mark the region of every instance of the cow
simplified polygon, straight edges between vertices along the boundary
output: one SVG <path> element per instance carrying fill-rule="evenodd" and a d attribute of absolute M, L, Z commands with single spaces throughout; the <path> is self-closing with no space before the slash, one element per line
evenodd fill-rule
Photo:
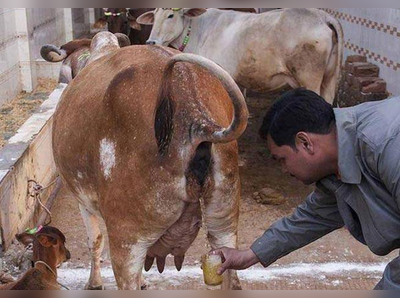
<path fill-rule="evenodd" d="M 103 289 L 103 284 L 100 271 L 100 258 L 104 243 L 104 238 L 99 228 L 99 220 L 104 219 L 109 239 L 112 265 L 119 290 L 140 289 L 142 269 L 150 270 L 155 259 L 159 271 L 164 272 L 166 257 L 171 253 L 174 257 L 176 268 L 181 270 L 185 254 L 199 232 L 202 220 L 202 214 L 199 201 L 203 197 L 209 241 L 214 249 L 223 246 L 236 247 L 240 192 L 237 140 L 247 127 L 248 111 L 244 98 L 235 82 L 223 69 L 213 62 L 197 55 L 183 54 L 176 50 L 159 46 L 133 46 L 118 50 L 88 65 L 66 89 L 54 117 L 52 137 L 54 158 L 60 175 L 71 192 L 79 201 L 81 213 L 87 228 L 92 267 L 87 289 Z M 223 289 L 241 288 L 235 271 L 229 271 L 224 277 Z"/>
<path fill-rule="evenodd" d="M 0 290 L 60 290 L 60 286 L 57 280 L 57 267 L 71 258 L 71 254 L 65 246 L 66 239 L 64 234 L 56 228 L 48 226 L 42 227 L 35 233 L 30 233 L 26 232 L 16 235 L 17 240 L 25 246 L 33 245 L 33 258 L 34 268 L 29 270 L 17 281 L 1 286 L 0 285 Z"/>
<path fill-rule="evenodd" d="M 114 33 L 122 33 L 128 35 L 132 45 L 144 45 L 150 36 L 151 30 L 151 26 L 141 26 L 136 20 L 139 16 L 149 11 L 154 10 L 150 8 L 103 8 L 104 12 L 104 16 L 98 19 L 94 25 L 94 27 L 99 29 L 107 26 L 109 32 Z"/>
<path fill-rule="evenodd" d="M 147 44 L 156 45 L 173 46 L 186 53 L 192 53 L 200 55 L 212 60 L 222 66 L 242 87 L 259 92 L 265 92 L 277 90 L 287 85 L 295 88 L 304 87 L 323 96 L 328 102 L 332 103 L 338 90 L 339 80 L 343 55 L 343 31 L 340 23 L 326 12 L 316 9 L 288 9 L 276 10 L 261 14 L 250 14 L 216 9 L 192 8 L 173 9 L 167 8 L 159 8 L 154 11 L 145 13 L 137 19 L 138 23 L 145 25 L 153 25 L 152 32 Z"/>
<path fill-rule="evenodd" d="M 41 49 L 41 54 L 42 58 L 49 62 L 55 63 L 62 62 L 59 79 L 59 83 L 69 84 L 80 72 L 87 64 L 91 56 L 91 52 L 96 51 L 97 40 L 102 39 L 102 33 L 98 33 L 93 39 L 81 39 L 72 41 L 60 47 L 60 48 L 54 45 L 44 45 Z M 118 33 L 114 35 L 117 37 L 119 43 L 119 47 L 125 47 L 130 45 L 130 42 L 127 36 L 123 34 Z"/>

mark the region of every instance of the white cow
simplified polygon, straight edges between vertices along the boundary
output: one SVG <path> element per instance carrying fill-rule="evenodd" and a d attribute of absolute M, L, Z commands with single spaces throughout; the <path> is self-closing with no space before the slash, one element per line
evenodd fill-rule
<path fill-rule="evenodd" d="M 193 8 L 159 8 L 154 11 L 148 12 L 139 17 L 137 21 L 142 24 L 154 26 L 147 44 L 154 44 L 174 47 L 184 52 L 197 54 L 213 60 L 227 70 L 242 87 L 252 89 L 259 92 L 264 92 L 276 90 L 288 85 L 294 88 L 303 87 L 316 92 L 324 97 L 328 102 L 332 103 L 337 92 L 341 65 L 343 58 L 343 31 L 339 22 L 327 13 L 317 9 L 280 9 L 261 14 L 253 14 L 215 9 Z"/>

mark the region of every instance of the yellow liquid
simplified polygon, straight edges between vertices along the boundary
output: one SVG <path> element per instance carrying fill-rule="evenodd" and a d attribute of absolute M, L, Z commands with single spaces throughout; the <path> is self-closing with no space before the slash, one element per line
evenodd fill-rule
<path fill-rule="evenodd" d="M 218 275 L 217 273 L 222 264 L 221 257 L 217 255 L 206 255 L 202 257 L 202 264 L 204 279 L 205 284 L 209 286 L 218 286 L 222 284 L 223 280 L 223 276 Z"/>

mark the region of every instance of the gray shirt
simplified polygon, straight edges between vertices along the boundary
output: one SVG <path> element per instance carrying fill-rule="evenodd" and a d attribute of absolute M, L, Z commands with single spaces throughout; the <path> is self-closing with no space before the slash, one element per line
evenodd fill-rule
<path fill-rule="evenodd" d="M 317 183 L 315 191 L 307 198 L 305 203 L 297 208 L 292 216 L 283 219 L 274 224 L 262 237 L 255 241 L 251 248 L 264 266 L 269 266 L 280 258 L 294 251 L 311 243 L 329 233 L 345 226 L 356 239 L 369 247 L 372 252 L 378 255 L 386 255 L 396 249 L 400 248 L 400 97 L 378 102 L 366 103 L 355 107 L 343 109 L 335 109 L 336 123 L 338 135 L 340 180 L 334 176 L 326 177 Z"/>

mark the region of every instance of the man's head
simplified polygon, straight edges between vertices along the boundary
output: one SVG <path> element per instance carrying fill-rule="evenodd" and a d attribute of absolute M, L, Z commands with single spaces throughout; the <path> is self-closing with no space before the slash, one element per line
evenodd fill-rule
<path fill-rule="evenodd" d="M 337 173 L 337 148 L 335 118 L 334 111 L 331 105 L 314 92 L 303 89 L 298 89 L 284 94 L 272 107 L 268 112 L 261 127 L 260 134 L 263 138 L 268 140 L 268 146 L 274 159 L 280 162 L 283 171 L 295 177 L 299 180 L 308 185 L 316 182 L 329 175 Z"/>

